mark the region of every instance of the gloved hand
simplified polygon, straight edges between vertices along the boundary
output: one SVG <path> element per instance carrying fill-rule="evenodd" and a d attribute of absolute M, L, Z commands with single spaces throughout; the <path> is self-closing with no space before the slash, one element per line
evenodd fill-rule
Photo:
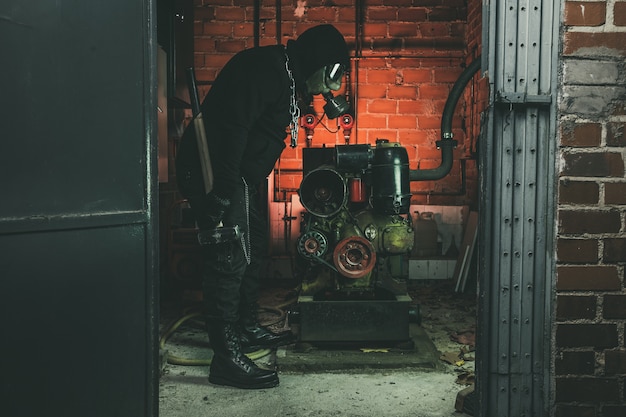
<path fill-rule="evenodd" d="M 205 200 L 205 209 L 204 211 L 205 215 L 201 225 L 202 229 L 212 230 L 219 226 L 223 219 L 224 214 L 231 204 L 229 199 L 219 196 L 213 192 L 207 194 Z"/>

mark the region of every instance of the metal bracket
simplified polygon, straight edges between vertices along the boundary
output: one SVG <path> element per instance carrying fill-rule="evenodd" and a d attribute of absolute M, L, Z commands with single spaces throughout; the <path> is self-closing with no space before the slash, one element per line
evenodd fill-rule
<path fill-rule="evenodd" d="M 497 91 L 495 98 L 495 102 L 499 104 L 510 105 L 550 105 L 552 101 L 552 96 L 548 94 L 535 95 L 531 95 L 524 93 L 517 93 Z"/>

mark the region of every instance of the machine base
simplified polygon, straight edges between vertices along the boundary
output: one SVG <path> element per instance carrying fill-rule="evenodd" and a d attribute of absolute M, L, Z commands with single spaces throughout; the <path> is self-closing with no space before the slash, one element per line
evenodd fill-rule
<path fill-rule="evenodd" d="M 409 340 L 409 313 L 411 298 L 407 293 L 403 295 L 395 295 L 386 300 L 317 300 L 312 296 L 302 296 L 298 297 L 299 317 L 299 342 L 329 342 L 333 343 L 366 342 L 403 342 Z"/>

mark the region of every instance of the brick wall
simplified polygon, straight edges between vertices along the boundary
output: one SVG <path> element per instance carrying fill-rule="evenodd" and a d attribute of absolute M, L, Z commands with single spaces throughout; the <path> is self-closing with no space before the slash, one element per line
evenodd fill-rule
<path fill-rule="evenodd" d="M 559 177 L 557 243 L 557 292 L 555 338 L 556 415 L 560 417 L 595 416 L 614 417 L 626 415 L 626 348 L 625 344 L 626 294 L 624 286 L 624 273 L 626 262 L 626 176 L 625 171 L 626 149 L 626 110 L 624 105 L 626 73 L 626 1 L 611 0 L 607 1 L 564 1 L 563 22 L 562 85 L 559 103 Z"/>
<path fill-rule="evenodd" d="M 343 33 L 353 54 L 357 45 L 361 45 L 361 54 L 352 62 L 351 91 L 356 98 L 356 127 L 350 138 L 350 143 L 374 143 L 378 137 L 400 142 L 408 150 L 411 169 L 427 169 L 439 166 L 441 154 L 434 144 L 440 137 L 441 114 L 451 88 L 466 64 L 479 54 L 480 20 L 480 0 L 452 0 L 309 0 L 305 2 L 283 0 L 278 10 L 274 0 L 260 1 L 258 31 L 255 35 L 254 4 L 253 0 L 195 0 L 195 65 L 202 96 L 210 87 L 210 83 L 227 60 L 236 52 L 256 45 L 284 44 L 312 26 L 322 23 L 332 23 Z M 439 181 L 411 183 L 414 204 L 474 204 L 477 199 L 476 141 L 479 116 L 463 98 L 459 103 L 453 124 L 455 139 L 460 142 L 454 154 L 454 164 L 450 175 Z M 275 176 L 276 197 L 285 198 L 299 186 L 302 150 L 305 145 L 305 131 L 301 129 L 299 147 L 285 150 L 277 167 L 281 169 L 281 176 Z M 324 119 L 314 131 L 312 146 L 331 146 L 347 143 L 335 120 Z M 363 5 L 360 43 L 357 43 L 357 1 Z M 460 194 L 463 167 L 467 178 L 467 191 Z M 323 102 L 317 98 L 313 107 L 321 117 Z M 473 43 L 468 50 L 466 32 L 470 32 Z M 468 9 L 472 16 L 472 26 L 468 28 Z"/>

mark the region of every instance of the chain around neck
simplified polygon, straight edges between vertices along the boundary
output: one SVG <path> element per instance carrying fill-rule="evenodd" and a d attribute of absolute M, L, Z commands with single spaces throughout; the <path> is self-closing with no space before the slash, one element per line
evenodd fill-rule
<path fill-rule="evenodd" d="M 291 142 L 290 146 L 293 148 L 297 147 L 298 135 L 299 127 L 300 109 L 297 104 L 296 95 L 296 90 L 295 81 L 291 70 L 289 67 L 289 56 L 285 47 L 285 58 L 286 56 L 285 66 L 287 73 L 291 82 L 291 86 L 290 111 L 291 119 L 290 126 Z"/>

